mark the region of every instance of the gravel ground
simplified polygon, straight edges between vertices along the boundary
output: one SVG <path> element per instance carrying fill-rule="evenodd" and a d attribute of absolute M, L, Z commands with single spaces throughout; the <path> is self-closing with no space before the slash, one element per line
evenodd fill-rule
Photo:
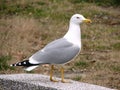
<path fill-rule="evenodd" d="M 49 76 L 47 76 L 39 74 L 12 74 L 8 75 L 0 75 L 0 90 L 114 90 L 112 89 L 111 89 L 104 87 L 90 84 L 86 83 L 85 83 L 74 81 L 71 80 L 71 83 L 66 83 L 56 82 L 52 82 L 49 80 Z M 59 80 L 61 79 L 59 78 L 55 78 Z"/>

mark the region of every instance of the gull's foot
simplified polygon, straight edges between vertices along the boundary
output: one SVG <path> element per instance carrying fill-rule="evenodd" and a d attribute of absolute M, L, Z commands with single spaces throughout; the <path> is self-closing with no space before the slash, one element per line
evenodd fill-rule
<path fill-rule="evenodd" d="M 69 80 L 61 80 L 62 83 L 71 83 L 71 81 Z"/>
<path fill-rule="evenodd" d="M 54 82 L 58 82 L 59 81 L 51 78 L 50 81 Z"/>

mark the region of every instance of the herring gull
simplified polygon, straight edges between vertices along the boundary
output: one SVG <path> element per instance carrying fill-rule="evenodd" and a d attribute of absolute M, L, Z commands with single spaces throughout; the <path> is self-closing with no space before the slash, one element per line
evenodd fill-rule
<path fill-rule="evenodd" d="M 74 14 L 71 18 L 69 23 L 69 27 L 68 31 L 62 38 L 55 40 L 51 42 L 42 49 L 37 52 L 31 56 L 28 60 L 23 60 L 22 62 L 14 63 L 16 64 L 11 64 L 11 66 L 21 66 L 28 67 L 24 70 L 29 71 L 30 71 L 34 69 L 40 65 L 45 64 L 49 64 L 51 65 L 50 76 L 50 80 L 53 81 L 58 81 L 53 79 L 53 75 L 54 65 L 58 64 L 62 64 L 63 65 L 71 61 L 74 57 L 78 55 L 81 49 L 81 35 L 80 24 L 83 22 L 91 23 L 91 20 L 90 19 L 86 19 L 83 15 L 79 14 Z M 61 67 L 61 82 L 66 82 L 64 78 L 64 69 L 62 65 Z"/>

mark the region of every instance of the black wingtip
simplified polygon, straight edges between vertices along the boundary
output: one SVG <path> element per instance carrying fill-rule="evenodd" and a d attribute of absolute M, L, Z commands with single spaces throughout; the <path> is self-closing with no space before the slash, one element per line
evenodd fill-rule
<path fill-rule="evenodd" d="M 18 63 L 13 64 L 9 65 L 12 67 L 13 66 L 23 66 L 19 64 L 22 62 L 20 62 Z"/>
<path fill-rule="evenodd" d="M 40 65 L 38 64 L 32 64 L 28 61 L 30 60 L 24 60 L 24 61 L 13 64 L 9 65 L 12 66 L 23 66 L 27 67 L 36 65 Z"/>

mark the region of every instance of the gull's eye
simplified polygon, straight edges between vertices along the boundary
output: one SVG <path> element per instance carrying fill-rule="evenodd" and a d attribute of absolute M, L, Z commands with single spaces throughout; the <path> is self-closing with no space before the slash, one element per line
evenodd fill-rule
<path fill-rule="evenodd" d="M 78 19 L 79 19 L 79 17 L 75 17 Z"/>

